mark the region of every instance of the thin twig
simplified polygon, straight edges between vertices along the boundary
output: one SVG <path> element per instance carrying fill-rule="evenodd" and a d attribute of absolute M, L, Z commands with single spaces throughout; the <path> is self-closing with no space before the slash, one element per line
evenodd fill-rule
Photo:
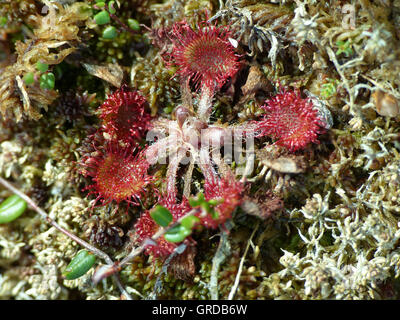
<path fill-rule="evenodd" d="M 0 182 L 4 187 L 20 197 L 21 198 L 26 201 L 29 206 L 34 210 L 48 223 L 71 239 L 97 256 L 102 259 L 108 264 L 113 264 L 113 260 L 105 253 L 99 249 L 98 249 L 62 227 L 49 217 L 46 212 L 36 205 L 36 204 L 32 199 L 12 185 L 12 184 L 0 177 Z M 118 275 L 114 275 L 114 279 L 118 287 L 121 291 L 123 295 L 125 295 L 128 300 L 132 300 L 131 296 L 127 293 L 119 279 Z"/>
<path fill-rule="evenodd" d="M 76 242 L 87 249 L 100 258 L 105 260 L 108 263 L 112 263 L 111 258 L 107 254 L 91 245 L 73 234 L 67 230 L 62 227 L 49 217 L 44 210 L 37 206 L 33 200 L 22 192 L 13 186 L 12 184 L 0 177 L 0 183 L 5 187 L 26 201 L 32 209 L 36 211 L 41 217 L 58 230 L 63 233 Z"/>

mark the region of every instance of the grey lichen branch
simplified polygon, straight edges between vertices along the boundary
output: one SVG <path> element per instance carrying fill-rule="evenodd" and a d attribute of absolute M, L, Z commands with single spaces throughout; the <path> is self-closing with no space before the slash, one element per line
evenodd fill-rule
<path fill-rule="evenodd" d="M 210 279 L 208 285 L 208 287 L 212 300 L 218 300 L 219 297 L 218 292 L 218 276 L 219 270 L 221 265 L 231 253 L 231 248 L 230 244 L 228 240 L 228 232 L 222 229 L 220 236 L 220 242 L 217 250 L 212 260 L 212 266 Z"/>
<path fill-rule="evenodd" d="M 165 261 L 162 267 L 162 269 L 159 275 L 158 276 L 152 292 L 149 294 L 148 299 L 151 300 L 155 300 L 157 299 L 157 295 L 161 292 L 162 288 L 162 282 L 161 278 L 163 274 L 167 274 L 170 264 L 174 257 L 181 254 L 186 250 L 187 246 L 184 242 L 182 244 L 175 248 L 173 252 L 170 255 Z"/>
<path fill-rule="evenodd" d="M 251 235 L 249 239 L 244 253 L 240 261 L 238 271 L 235 278 L 235 281 L 232 287 L 228 296 L 228 300 L 233 300 L 235 294 L 238 287 L 240 281 L 240 277 L 242 273 L 244 262 L 246 258 L 250 245 L 255 234 L 258 229 L 259 225 L 259 222 L 258 222 Z"/>

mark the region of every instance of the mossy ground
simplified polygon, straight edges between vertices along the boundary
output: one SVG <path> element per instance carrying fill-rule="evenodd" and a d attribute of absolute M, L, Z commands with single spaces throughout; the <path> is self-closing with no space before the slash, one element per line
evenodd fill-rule
<path fill-rule="evenodd" d="M 400 231 L 400 111 L 390 117 L 378 113 L 383 102 L 374 98 L 373 93 L 379 91 L 392 98 L 400 109 L 400 4 L 399 0 L 325 1 L 273 1 L 228 0 L 222 9 L 218 1 L 179 1 L 132 0 L 123 2 L 115 14 L 124 22 L 132 18 L 149 27 L 160 30 L 184 19 L 193 24 L 206 19 L 205 8 L 221 24 L 230 23 L 245 65 L 230 87 L 223 87 L 214 100 L 213 122 L 235 124 L 258 119 L 262 102 L 276 93 L 278 85 L 299 88 L 331 119 L 330 125 L 319 138 L 320 142 L 293 154 L 278 148 L 268 138 L 256 142 L 256 168 L 249 174 L 245 198 L 247 205 L 237 208 L 224 244 L 229 249 L 224 256 L 218 249 L 222 238 L 219 230 L 204 230 L 194 235 L 197 246 L 192 279 L 176 279 L 173 272 L 162 273 L 163 262 L 145 255 L 138 256 L 121 273 L 121 280 L 131 294 L 136 290 L 145 298 L 152 293 L 159 299 L 192 299 L 227 298 L 235 281 L 242 258 L 244 262 L 234 299 L 399 299 L 400 251 L 399 247 Z M 102 39 L 102 27 L 93 23 L 93 1 L 57 1 L 63 4 L 53 13 L 41 13 L 48 1 L 17 0 L 0 2 L 0 17 L 9 17 L 0 32 L 0 174 L 36 201 L 58 223 L 118 259 L 125 256 L 131 245 L 132 226 L 144 208 L 121 206 L 115 214 L 115 205 L 90 209 L 92 200 L 82 190 L 89 182 L 78 173 L 76 164 L 89 148 L 85 139 L 98 125 L 98 107 L 109 93 L 115 90 L 115 83 L 125 83 L 140 90 L 146 97 L 153 115 L 172 119 L 172 112 L 181 102 L 179 81 L 161 57 L 159 48 L 152 44 L 150 33 L 143 26 L 137 34 L 128 33 L 114 21 L 110 22 L 121 31 L 114 40 Z M 90 281 L 93 270 L 78 280 L 63 280 L 61 273 L 80 248 L 71 240 L 41 220 L 31 209 L 16 221 L 0 226 L 0 299 L 120 299 L 120 293 L 110 278 L 94 287 Z M 44 59 L 55 76 L 55 89 L 44 91 L 37 85 L 25 88 L 16 79 L 33 70 L 37 59 Z M 270 164 L 282 157 L 290 157 L 301 168 L 298 173 L 284 173 L 272 168 Z M 52 14 L 66 18 L 50 32 L 51 20 L 44 20 Z M 201 189 L 202 175 L 195 170 L 193 176 L 193 190 Z M 262 75 L 256 83 L 245 83 L 255 69 Z M 217 255 L 222 261 L 219 271 L 211 273 Z M 160 166 L 154 174 L 165 178 L 166 169 Z M 0 188 L 0 201 L 11 194 Z M 217 287 L 210 285 L 215 278 L 219 281 Z M 158 290 L 156 284 L 158 279 L 163 283 Z M 25 89 L 30 101 L 21 94 Z"/>

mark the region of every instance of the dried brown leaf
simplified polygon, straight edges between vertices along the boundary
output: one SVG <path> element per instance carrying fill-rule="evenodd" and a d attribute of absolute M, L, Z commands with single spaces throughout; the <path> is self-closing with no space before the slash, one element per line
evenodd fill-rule
<path fill-rule="evenodd" d="M 83 63 L 83 65 L 88 72 L 92 75 L 104 80 L 110 83 L 114 86 L 119 88 L 122 84 L 123 76 L 123 71 L 121 67 L 117 64 L 109 64 L 105 66 Z"/>
<path fill-rule="evenodd" d="M 169 271 L 172 272 L 175 278 L 186 281 L 192 281 L 195 274 L 195 266 L 194 259 L 196 255 L 197 251 L 196 246 L 188 246 L 183 253 L 176 256 L 171 260 L 169 267 Z"/>

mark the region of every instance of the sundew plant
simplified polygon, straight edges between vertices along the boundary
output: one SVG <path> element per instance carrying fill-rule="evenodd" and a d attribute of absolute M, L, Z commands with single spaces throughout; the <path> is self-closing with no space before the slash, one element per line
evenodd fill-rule
<path fill-rule="evenodd" d="M 81 1 L 18 0 L 0 2 L 0 299 L 176 299 L 180 300 L 229 299 L 295 299 L 310 300 L 333 299 L 400 299 L 400 197 L 400 2 L 396 0 L 331 1 L 181 0 Z"/>

